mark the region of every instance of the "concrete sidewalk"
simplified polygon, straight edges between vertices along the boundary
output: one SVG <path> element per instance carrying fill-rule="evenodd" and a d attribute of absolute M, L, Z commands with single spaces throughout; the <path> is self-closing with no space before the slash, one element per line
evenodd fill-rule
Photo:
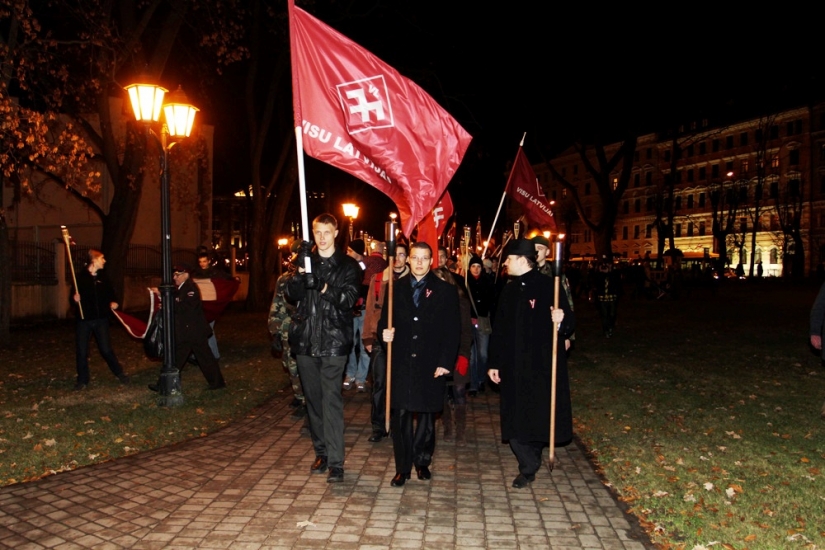
<path fill-rule="evenodd" d="M 545 467 L 528 488 L 519 490 L 510 487 L 518 466 L 508 446 L 499 441 L 498 395 L 490 393 L 471 399 L 468 406 L 468 445 L 437 442 L 430 481 L 409 480 L 402 489 L 389 486 L 395 472 L 391 440 L 370 444 L 369 395 L 345 392 L 346 458 L 344 484 L 326 484 L 326 475 L 309 475 L 314 456 L 309 438 L 299 436 L 303 421 L 290 418 L 289 397 L 274 399 L 244 419 L 208 437 L 31 482 L 0 489 L 0 546 L 19 549 L 38 548 L 230 548 L 235 549 L 348 548 L 533 548 L 652 549 L 647 538 L 621 510 L 577 445 L 558 450 L 556 467 L 551 475 Z"/>

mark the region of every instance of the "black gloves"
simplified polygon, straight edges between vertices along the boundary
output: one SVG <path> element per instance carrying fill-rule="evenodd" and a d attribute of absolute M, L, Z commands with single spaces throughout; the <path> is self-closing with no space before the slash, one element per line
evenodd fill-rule
<path fill-rule="evenodd" d="M 322 290 L 326 283 L 323 279 L 314 273 L 306 273 L 304 276 L 305 289 L 309 289 Z"/>
<path fill-rule="evenodd" d="M 301 241 L 298 250 L 296 257 L 294 260 L 294 264 L 296 267 L 305 268 L 306 266 L 305 258 L 310 258 L 313 245 L 310 241 Z"/>

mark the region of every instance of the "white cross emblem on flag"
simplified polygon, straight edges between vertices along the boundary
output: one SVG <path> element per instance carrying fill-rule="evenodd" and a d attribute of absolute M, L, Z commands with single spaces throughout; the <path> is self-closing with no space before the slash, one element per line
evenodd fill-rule
<path fill-rule="evenodd" d="M 385 80 L 383 75 L 376 76 L 337 85 L 339 99 L 345 118 L 347 130 L 351 134 L 379 128 L 388 128 L 394 126 L 391 106 L 389 102 L 389 96 Z"/>

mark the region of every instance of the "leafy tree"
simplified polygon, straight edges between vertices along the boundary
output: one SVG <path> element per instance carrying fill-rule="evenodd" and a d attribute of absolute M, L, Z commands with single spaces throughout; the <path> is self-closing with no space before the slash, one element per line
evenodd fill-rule
<path fill-rule="evenodd" d="M 76 160 L 67 154 L 56 161 L 52 155 L 1 156 L 0 164 L 5 172 L 19 177 L 20 197 L 29 192 L 36 194 L 38 186 L 59 184 L 102 222 L 102 251 L 107 255 L 107 269 L 116 288 L 122 291 L 127 253 L 137 218 L 145 168 L 155 163 L 147 163 L 146 154 L 155 152 L 142 126 L 128 120 L 124 133 L 112 109 L 112 97 L 124 98 L 123 85 L 141 75 L 161 83 L 165 68 L 172 62 L 187 71 L 214 72 L 214 58 L 204 59 L 205 49 L 187 47 L 188 42 L 210 47 L 226 60 L 243 54 L 233 43 L 240 30 L 231 3 L 222 0 L 7 0 L 1 13 L 4 47 L 4 97 L 14 96 L 20 109 L 9 111 L 4 104 L 7 126 L 18 128 L 32 148 L 39 134 L 53 147 L 63 134 L 85 154 Z M 101 204 L 96 193 L 100 190 L 99 172 L 106 170 L 114 187 L 109 204 Z M 83 161 L 93 161 L 99 168 L 84 179 L 70 176 Z M 201 153 L 201 147 L 189 145 L 189 153 L 177 147 L 174 155 Z M 189 40 L 178 40 L 184 33 Z"/>

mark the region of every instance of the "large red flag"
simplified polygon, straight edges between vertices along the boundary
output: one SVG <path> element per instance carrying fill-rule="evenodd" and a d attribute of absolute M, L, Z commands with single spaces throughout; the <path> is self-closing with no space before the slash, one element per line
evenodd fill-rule
<path fill-rule="evenodd" d="M 410 235 L 415 225 L 431 210 L 443 193 L 459 165 L 472 138 L 463 128 L 422 89 L 366 50 L 295 6 L 290 0 L 290 35 L 295 125 L 303 128 L 303 147 L 307 154 L 350 173 L 387 194 L 395 203 L 401 216 L 404 234 Z"/>
<path fill-rule="evenodd" d="M 557 228 L 553 214 L 550 208 L 550 202 L 546 197 L 540 185 L 533 169 L 520 146 L 506 186 L 506 192 L 523 207 L 524 215 L 533 225 L 541 227 L 549 227 L 551 231 L 556 232 Z"/>
<path fill-rule="evenodd" d="M 447 221 L 453 213 L 453 204 L 449 194 L 446 190 L 443 195 L 436 205 L 423 220 L 419 223 L 418 230 L 418 240 L 425 242 L 430 245 L 433 255 L 433 267 L 438 267 L 438 256 L 437 252 L 439 240 L 445 229 Z"/>

